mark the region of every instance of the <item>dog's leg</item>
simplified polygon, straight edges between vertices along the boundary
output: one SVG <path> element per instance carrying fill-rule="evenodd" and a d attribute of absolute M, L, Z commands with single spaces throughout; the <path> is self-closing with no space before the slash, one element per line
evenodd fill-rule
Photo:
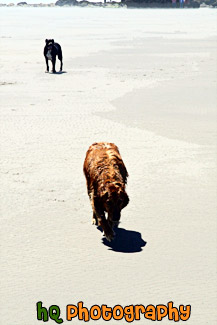
<path fill-rule="evenodd" d="M 108 213 L 107 221 L 109 225 L 113 230 L 113 214 L 109 212 Z"/>
<path fill-rule="evenodd" d="M 114 238 L 114 233 L 111 227 L 107 221 L 105 217 L 105 215 L 101 215 L 103 214 L 97 216 L 98 221 L 98 225 L 102 228 L 105 236 L 108 241 L 112 241 Z"/>
<path fill-rule="evenodd" d="M 106 220 L 103 208 L 101 205 L 100 199 L 98 197 L 94 197 L 94 192 L 92 192 L 90 197 L 91 199 L 91 203 L 93 210 L 93 212 L 97 219 L 97 223 L 102 229 L 105 236 L 108 241 L 111 241 L 114 237 L 114 233 L 107 220 Z"/>
<path fill-rule="evenodd" d="M 52 67 L 53 65 L 52 72 L 55 73 L 56 73 L 55 67 L 56 61 L 56 57 L 52 59 Z"/>
<path fill-rule="evenodd" d="M 46 60 L 47 71 L 45 72 L 49 72 L 49 68 L 48 59 L 46 56 L 45 60 Z"/>
<path fill-rule="evenodd" d="M 93 212 L 92 224 L 98 226 L 98 220 L 95 212 Z"/>
<path fill-rule="evenodd" d="M 92 189 L 88 183 L 87 187 L 88 185 L 88 193 L 92 208 L 93 212 L 92 223 L 94 225 L 98 225 L 97 218 L 95 210 L 94 199 L 93 200 L 94 196 L 94 192 L 93 187 Z"/>
<path fill-rule="evenodd" d="M 89 186 L 88 187 L 88 192 L 92 208 L 93 212 L 93 216 L 92 223 L 97 225 L 101 227 L 107 240 L 110 241 L 114 238 L 114 233 L 107 220 L 106 220 L 104 212 L 102 208 L 98 199 L 94 197 L 94 189 Z"/>
<path fill-rule="evenodd" d="M 60 61 L 60 71 L 62 71 L 63 66 L 62 57 L 62 53 L 61 46 L 59 49 L 58 58 Z"/>
<path fill-rule="evenodd" d="M 62 58 L 58 60 L 60 60 L 60 71 L 62 71 L 63 65 Z"/>

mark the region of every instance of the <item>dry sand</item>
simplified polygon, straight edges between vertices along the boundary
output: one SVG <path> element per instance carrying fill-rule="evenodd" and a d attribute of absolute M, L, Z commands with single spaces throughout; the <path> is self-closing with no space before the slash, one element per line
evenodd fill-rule
<path fill-rule="evenodd" d="M 216 43 L 217 29 L 216 24 L 217 12 L 213 10 L 117 10 L 66 8 L 41 9 L 1 8 L 0 54 L 1 154 L 1 325 L 35 325 L 40 323 L 36 318 L 35 303 L 41 300 L 46 308 L 53 304 L 59 305 L 65 321 L 65 306 L 82 300 L 87 307 L 94 305 L 164 304 L 172 300 L 176 306 L 191 304 L 193 313 L 187 323 L 195 325 L 213 325 L 216 320 L 216 152 L 216 78 L 217 74 Z M 91 225 L 91 212 L 82 167 L 87 147 L 95 141 L 108 141 L 117 143 L 130 176 L 127 190 L 131 201 L 123 213 L 116 240 L 110 248 L 103 240 L 101 232 Z M 45 74 L 45 62 L 42 54 L 45 38 L 53 38 L 62 45 L 64 58 L 64 74 Z M 151 323 L 150 319 L 143 319 L 137 323 Z M 165 317 L 163 324 L 170 323 Z M 118 321 L 109 321 L 113 325 Z"/>

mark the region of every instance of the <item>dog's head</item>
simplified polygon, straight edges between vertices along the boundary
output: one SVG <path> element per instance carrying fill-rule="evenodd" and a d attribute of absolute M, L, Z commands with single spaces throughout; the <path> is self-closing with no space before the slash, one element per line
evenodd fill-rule
<path fill-rule="evenodd" d="M 104 189 L 104 190 L 101 197 L 105 211 L 109 213 L 113 214 L 113 221 L 119 221 L 120 217 L 120 213 L 123 208 L 127 206 L 129 200 L 128 196 L 123 187 L 122 184 L 118 183 L 109 183 Z"/>
<path fill-rule="evenodd" d="M 52 50 L 54 43 L 54 39 L 46 39 L 45 42 L 48 49 L 48 50 Z"/>

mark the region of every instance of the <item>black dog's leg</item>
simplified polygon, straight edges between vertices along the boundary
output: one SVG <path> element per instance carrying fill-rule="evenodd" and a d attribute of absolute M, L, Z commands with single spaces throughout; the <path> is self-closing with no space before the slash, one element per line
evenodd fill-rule
<path fill-rule="evenodd" d="M 62 71 L 63 64 L 62 59 L 62 53 L 60 49 L 60 54 L 59 52 L 58 58 L 60 61 L 60 71 Z"/>
<path fill-rule="evenodd" d="M 57 58 L 53 58 L 52 63 L 53 68 L 52 71 L 54 73 L 56 73 L 55 67 L 56 59 Z"/>
<path fill-rule="evenodd" d="M 46 60 L 47 72 L 49 72 L 49 68 L 48 61 L 47 57 L 44 59 Z"/>

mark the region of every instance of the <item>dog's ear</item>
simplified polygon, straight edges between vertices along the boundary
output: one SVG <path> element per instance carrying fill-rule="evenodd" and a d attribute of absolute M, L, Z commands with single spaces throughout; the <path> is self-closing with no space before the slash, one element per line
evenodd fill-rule
<path fill-rule="evenodd" d="M 54 43 L 54 39 L 52 39 L 51 41 L 52 45 Z"/>
<path fill-rule="evenodd" d="M 122 209 L 127 206 L 127 205 L 129 202 L 129 198 L 126 192 L 122 192 L 121 195 L 122 205 Z"/>
<path fill-rule="evenodd" d="M 45 41 L 46 45 L 48 43 L 48 39 L 46 39 Z"/>

